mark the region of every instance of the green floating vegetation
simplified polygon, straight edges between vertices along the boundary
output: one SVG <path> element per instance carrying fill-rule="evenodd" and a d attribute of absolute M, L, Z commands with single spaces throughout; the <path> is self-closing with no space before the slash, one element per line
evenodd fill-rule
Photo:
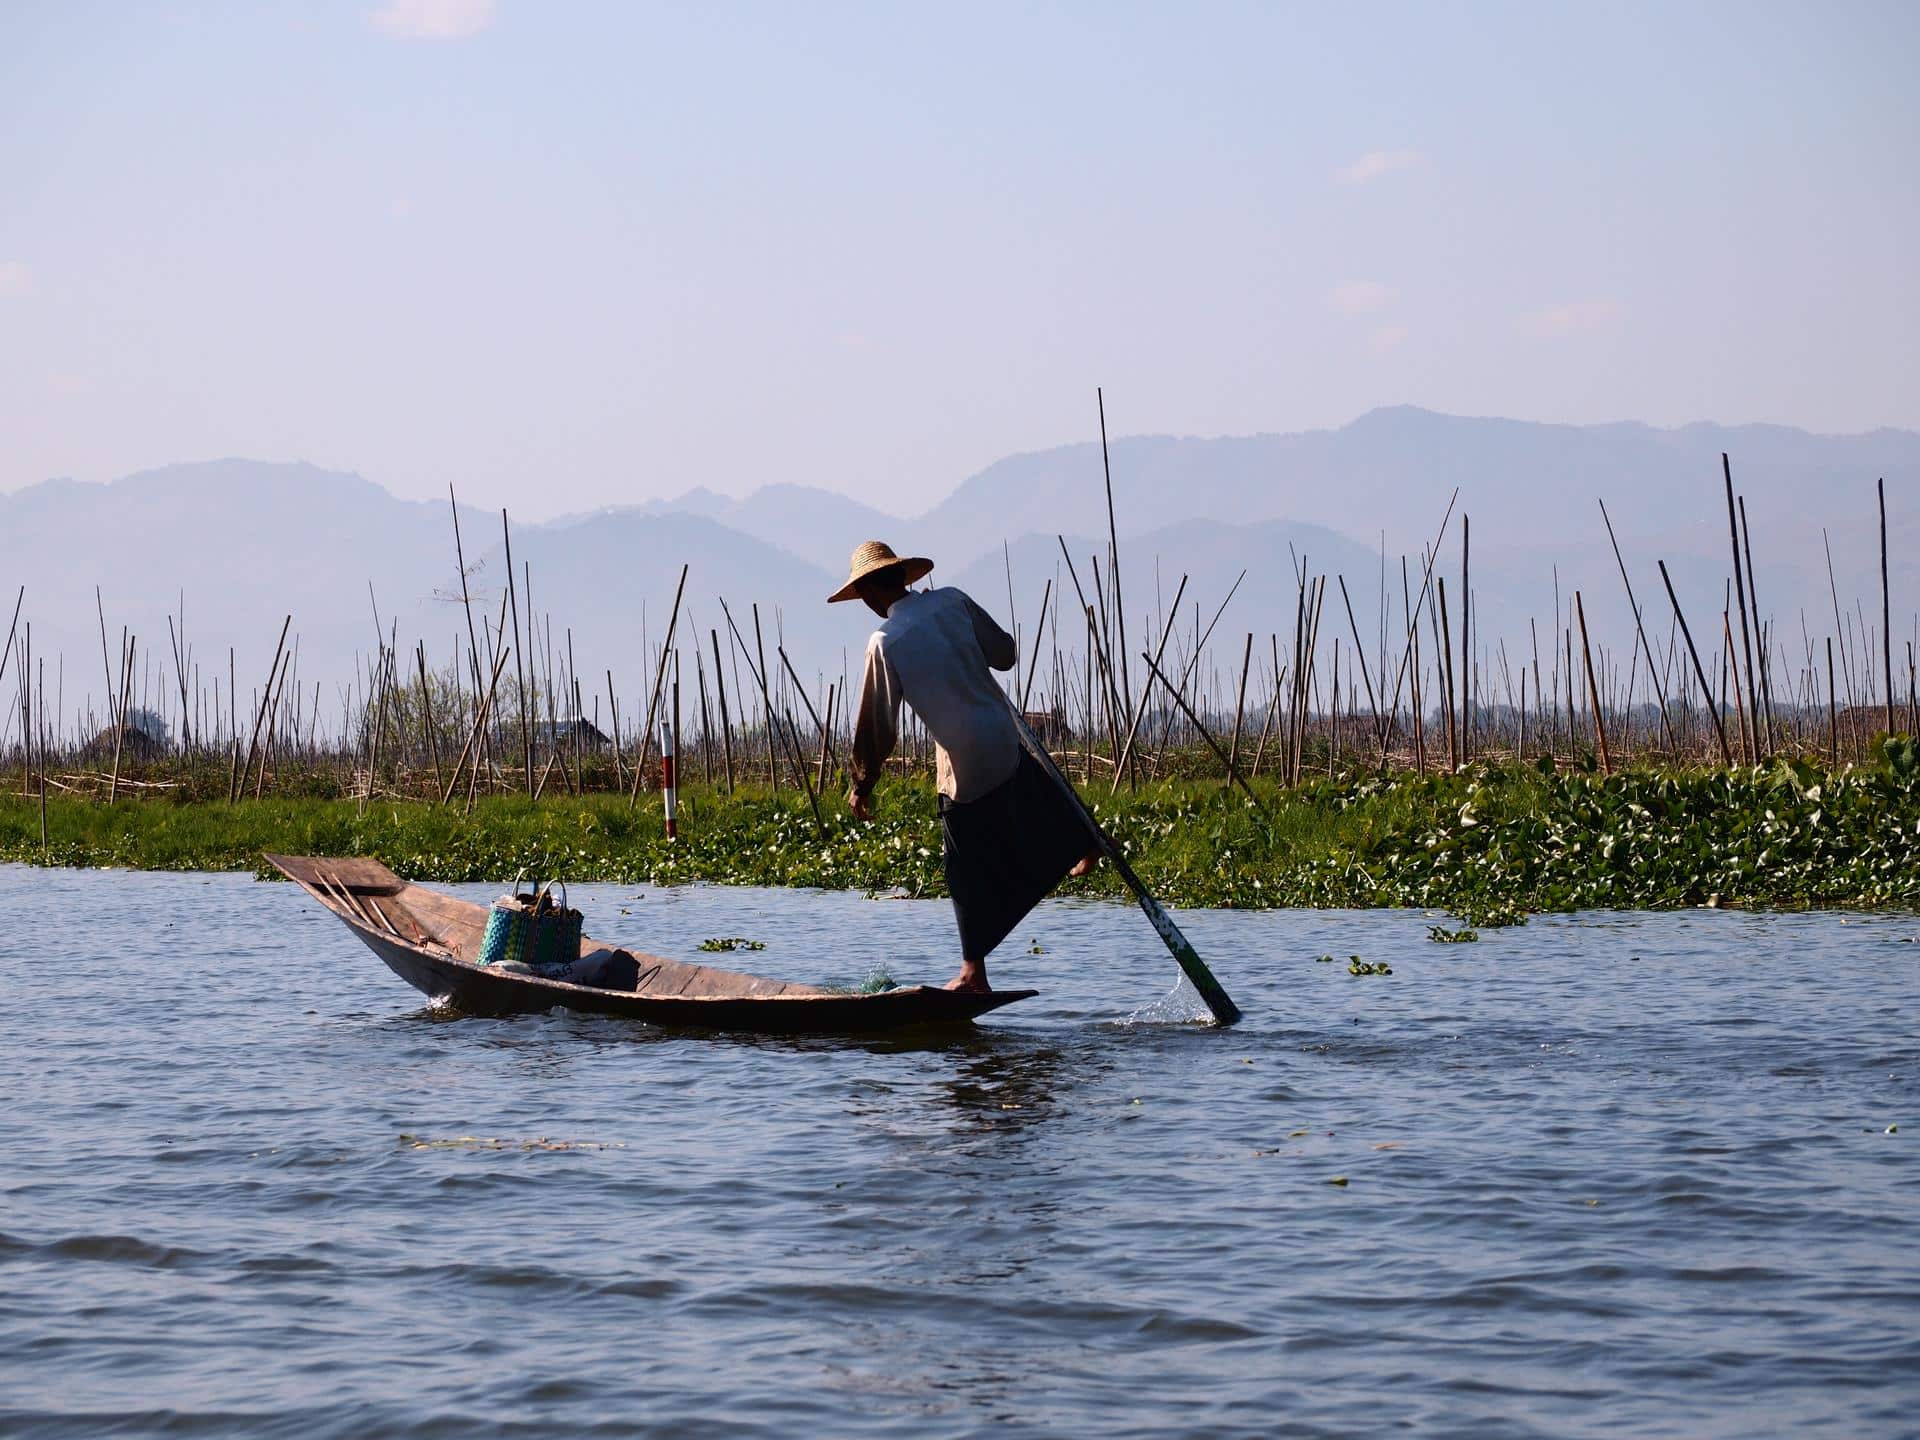
<path fill-rule="evenodd" d="M 764 951 L 767 947 L 766 942 L 742 937 L 706 938 L 696 948 L 700 952 L 721 953 L 740 951 Z"/>
<path fill-rule="evenodd" d="M 1389 976 L 1393 974 L 1391 967 L 1385 962 L 1368 963 L 1357 955 L 1352 955 L 1350 959 L 1348 974 L 1355 976 Z"/>
<path fill-rule="evenodd" d="M 1142 877 L 1167 904 L 1189 907 L 1405 907 L 1446 913 L 1471 930 L 1521 923 L 1527 915 L 1593 908 L 1736 906 L 1869 908 L 1920 904 L 1920 768 L 1908 743 L 1882 744 L 1873 765 L 1832 770 L 1798 759 L 1728 771 L 1543 772 L 1533 765 L 1477 764 L 1455 774 L 1347 774 L 1289 790 L 1256 780 L 1264 811 L 1215 781 L 1175 780 L 1110 797 L 1098 786 L 1087 798 Z M 47 797 L 48 845 L 41 847 L 39 797 L 0 796 L 0 859 L 60 865 L 255 871 L 263 851 L 374 856 L 407 877 L 443 882 L 502 880 L 524 869 L 574 880 L 661 885 L 688 882 L 811 887 L 922 897 L 945 895 L 940 836 L 931 787 L 897 780 L 880 787 L 870 823 L 824 802 L 819 826 L 803 794 L 744 788 L 733 796 L 699 784 L 681 789 L 678 839 L 666 839 L 657 801 L 606 795 L 483 798 L 470 814 L 417 801 L 373 803 L 315 797 L 213 802 L 157 796 L 112 805 L 67 794 Z M 1110 865 L 1061 885 L 1067 895 L 1124 895 Z"/>
<path fill-rule="evenodd" d="M 1428 927 L 1427 934 L 1429 940 L 1437 943 L 1450 944 L 1473 943 L 1479 941 L 1479 935 L 1476 929 L 1464 928 L 1450 931 L 1443 926 L 1436 925 Z"/>

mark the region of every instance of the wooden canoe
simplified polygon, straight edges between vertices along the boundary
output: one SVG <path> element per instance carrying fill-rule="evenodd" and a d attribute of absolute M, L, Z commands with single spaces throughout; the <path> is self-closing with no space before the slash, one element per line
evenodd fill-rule
<path fill-rule="evenodd" d="M 472 1014 L 539 1013 L 557 1006 L 584 1012 L 625 1016 L 657 1024 L 772 1033 L 858 1033 L 919 1025 L 960 1023 L 1038 993 L 1029 989 L 968 993 L 915 985 L 869 994 L 853 994 L 653 956 L 622 946 L 639 964 L 639 979 L 634 991 L 607 989 L 505 971 L 477 963 L 488 908 L 404 881 L 379 862 L 367 859 L 268 855 L 264 858 L 334 914 L 402 979 L 436 1001 Z M 582 958 L 612 949 L 606 943 L 583 937 Z"/>

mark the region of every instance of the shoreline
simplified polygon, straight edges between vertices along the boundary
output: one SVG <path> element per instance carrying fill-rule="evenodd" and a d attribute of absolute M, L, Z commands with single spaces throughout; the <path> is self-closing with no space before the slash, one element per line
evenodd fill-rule
<path fill-rule="evenodd" d="M 1920 784 L 1887 768 L 1822 769 L 1788 760 L 1754 770 L 1545 774 L 1534 767 L 1478 765 L 1457 774 L 1348 776 L 1291 788 L 1255 781 L 1257 803 L 1214 782 L 1172 781 L 1088 800 L 1162 902 L 1187 909 L 1406 908 L 1446 912 L 1472 927 L 1519 923 L 1527 913 L 1697 907 L 1872 910 L 1920 904 Z M 881 787 L 873 822 L 853 821 L 838 800 L 822 800 L 820 825 L 802 793 L 683 788 L 677 840 L 666 839 L 657 799 L 610 794 L 482 798 L 471 815 L 416 799 L 269 798 L 235 803 L 144 797 L 115 804 L 49 793 L 44 849 L 39 796 L 0 795 L 0 861 L 87 868 L 261 872 L 263 851 L 370 856 L 421 882 L 507 881 L 523 869 L 583 883 L 760 885 L 944 897 L 939 828 L 929 785 L 903 780 Z M 1108 866 L 1063 883 L 1055 894 L 1129 898 Z"/>

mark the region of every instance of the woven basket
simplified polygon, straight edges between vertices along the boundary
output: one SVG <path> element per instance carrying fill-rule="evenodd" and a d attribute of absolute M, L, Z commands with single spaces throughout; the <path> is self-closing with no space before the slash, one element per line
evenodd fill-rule
<path fill-rule="evenodd" d="M 565 882 L 551 881 L 544 885 L 534 886 L 522 872 L 511 895 L 501 897 L 491 905 L 478 959 L 481 965 L 524 964 L 538 972 L 570 967 L 580 957 L 583 919 L 580 911 L 568 907 Z M 553 895 L 554 886 L 559 885 L 560 897 L 556 904 Z"/>

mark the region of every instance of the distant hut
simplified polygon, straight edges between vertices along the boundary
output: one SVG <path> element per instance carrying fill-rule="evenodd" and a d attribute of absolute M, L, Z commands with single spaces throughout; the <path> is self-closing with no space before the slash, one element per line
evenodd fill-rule
<path fill-rule="evenodd" d="M 553 720 L 538 720 L 533 723 L 532 730 L 536 745 L 544 749 L 571 748 L 577 743 L 581 748 L 597 752 L 609 744 L 609 737 L 590 721 L 581 717 Z M 517 732 L 517 725 L 510 726 L 504 723 L 495 732 L 503 744 Z"/>
<path fill-rule="evenodd" d="M 120 728 L 118 750 L 123 761 L 146 762 L 160 757 L 167 751 L 169 740 L 169 729 L 164 719 L 151 709 L 137 708 L 128 713 L 124 727 Z M 84 760 L 110 762 L 116 751 L 116 726 L 107 726 L 96 732 L 82 748 L 81 755 Z"/>
<path fill-rule="evenodd" d="M 1022 711 L 1022 719 L 1038 740 L 1049 750 L 1062 747 L 1067 743 L 1068 735 L 1064 714 L 1057 708 L 1050 711 Z"/>

